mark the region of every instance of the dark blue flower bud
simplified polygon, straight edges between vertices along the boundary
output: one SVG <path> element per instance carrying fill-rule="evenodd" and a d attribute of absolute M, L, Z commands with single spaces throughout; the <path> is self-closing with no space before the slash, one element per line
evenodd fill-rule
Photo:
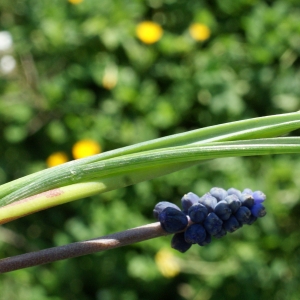
<path fill-rule="evenodd" d="M 200 246 L 204 246 L 211 243 L 212 237 L 211 239 L 211 235 L 206 232 L 206 237 L 204 241 L 200 243 L 197 244 Z"/>
<path fill-rule="evenodd" d="M 180 211 L 181 211 L 179 207 L 176 205 L 170 202 L 164 201 L 157 203 L 154 208 L 153 213 L 155 219 L 158 220 L 159 220 L 159 215 L 164 209 L 168 207 L 172 207 Z"/>
<path fill-rule="evenodd" d="M 239 199 L 235 194 L 230 194 L 232 195 L 227 196 L 224 200 L 228 203 L 230 208 L 232 212 L 233 213 L 234 213 L 240 208 L 241 204 L 241 203 Z"/>
<path fill-rule="evenodd" d="M 206 193 L 206 194 L 202 196 L 199 200 L 200 203 L 206 206 L 209 212 L 213 212 L 214 208 L 215 207 L 217 203 L 217 199 L 210 194 L 211 193 Z"/>
<path fill-rule="evenodd" d="M 247 223 L 245 224 L 250 225 L 251 225 L 257 220 L 257 216 L 256 218 L 252 213 Z"/>
<path fill-rule="evenodd" d="M 237 230 L 237 229 L 241 227 L 238 221 L 235 217 L 235 216 L 232 215 L 229 219 L 223 222 L 223 228 L 228 232 L 233 232 Z"/>
<path fill-rule="evenodd" d="M 172 248 L 177 250 L 181 252 L 182 253 L 186 252 L 192 245 L 191 243 L 186 242 L 185 237 L 185 232 L 178 232 L 180 233 L 175 233 L 173 237 L 172 236 L 171 245 Z"/>
<path fill-rule="evenodd" d="M 266 211 L 264 206 L 262 204 L 258 203 L 259 204 L 254 204 L 251 209 L 251 212 L 253 216 L 258 217 L 264 217 L 266 215 Z"/>
<path fill-rule="evenodd" d="M 208 209 L 203 204 L 199 203 L 195 203 L 190 207 L 188 211 L 188 215 L 189 215 L 192 222 L 197 223 L 201 223 L 204 221 L 208 214 Z"/>
<path fill-rule="evenodd" d="M 184 195 L 181 200 L 181 202 L 183 210 L 186 214 L 188 213 L 188 209 L 194 204 L 198 202 L 200 198 L 195 194 L 191 192 L 188 192 L 190 193 Z"/>
<path fill-rule="evenodd" d="M 230 218 L 232 212 L 229 206 L 228 202 L 224 201 L 226 200 L 222 200 L 218 202 L 214 209 L 214 212 L 220 219 L 225 220 L 229 219 L 229 216 Z"/>
<path fill-rule="evenodd" d="M 222 228 L 223 221 L 214 213 L 212 212 L 213 213 L 209 213 L 209 214 L 203 223 L 204 227 L 209 234 L 214 235 L 218 233 Z"/>
<path fill-rule="evenodd" d="M 241 206 L 236 212 L 234 215 L 235 217 L 238 221 L 238 222 L 242 224 L 246 224 L 249 220 L 251 216 L 251 212 L 250 209 L 245 206 Z"/>
<path fill-rule="evenodd" d="M 210 194 L 218 200 L 216 201 L 220 201 L 222 200 L 228 195 L 226 190 L 222 188 L 217 187 L 213 187 L 210 191 Z"/>
<path fill-rule="evenodd" d="M 204 228 L 201 224 L 193 224 L 187 228 L 185 232 L 185 241 L 192 244 L 201 243 L 205 241 L 206 236 L 206 232 Z"/>
<path fill-rule="evenodd" d="M 250 194 L 242 193 L 240 199 L 239 197 L 240 202 L 241 200 L 242 206 L 245 206 L 249 208 L 250 209 L 254 204 L 254 200 L 252 196 L 252 194 Z"/>
<path fill-rule="evenodd" d="M 228 195 L 236 195 L 239 199 L 241 195 L 242 194 L 240 190 L 233 188 L 231 188 L 227 190 Z"/>
<path fill-rule="evenodd" d="M 185 214 L 181 211 L 175 208 L 171 207 L 166 207 L 159 215 L 159 220 L 163 229 L 167 232 L 172 233 L 174 233 L 182 230 L 185 229 L 188 224 L 188 220 Z"/>
<path fill-rule="evenodd" d="M 213 236 L 217 239 L 220 239 L 221 238 L 227 234 L 227 231 L 222 227 L 221 231 L 220 231 L 216 234 Z"/>
<path fill-rule="evenodd" d="M 264 202 L 266 199 L 266 195 L 260 191 L 254 191 L 252 195 L 254 199 L 254 203 L 256 204 Z"/>

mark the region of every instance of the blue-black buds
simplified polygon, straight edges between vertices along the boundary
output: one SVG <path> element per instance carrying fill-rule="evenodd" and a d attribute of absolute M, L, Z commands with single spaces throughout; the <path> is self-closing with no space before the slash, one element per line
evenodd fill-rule
<path fill-rule="evenodd" d="M 241 202 L 236 194 L 230 194 L 232 195 L 228 195 L 224 200 L 225 201 L 229 204 L 229 208 L 231 209 L 232 213 L 234 213 L 240 208 L 241 204 Z"/>
<path fill-rule="evenodd" d="M 205 220 L 203 224 L 206 230 L 209 234 L 214 235 L 221 231 L 223 222 L 214 212 L 210 212 L 212 213 L 209 213 Z"/>
<path fill-rule="evenodd" d="M 189 209 L 193 204 L 198 203 L 200 198 L 195 194 L 191 192 L 188 192 L 190 193 L 184 195 L 181 200 L 182 207 L 184 212 L 187 213 Z"/>
<path fill-rule="evenodd" d="M 171 241 L 171 247 L 181 252 L 182 253 L 186 252 L 192 245 L 192 244 L 187 242 L 185 239 L 185 232 L 178 232 L 180 233 L 175 233 Z"/>
<path fill-rule="evenodd" d="M 190 192 L 182 197 L 181 202 L 183 210 L 181 211 L 179 207 L 172 203 L 164 201 L 157 204 L 153 211 L 155 218 L 160 221 L 162 227 L 166 232 L 175 233 L 171 242 L 171 246 L 181 252 L 185 252 L 190 248 L 192 244 L 197 244 L 201 246 L 207 245 L 211 242 L 212 236 L 218 239 L 224 236 L 229 232 L 234 232 L 245 224 L 251 225 L 259 218 L 266 215 L 266 211 L 262 203 L 266 198 L 265 194 L 260 191 L 253 192 L 249 189 L 244 189 L 242 192 L 234 188 L 226 189 L 215 187 L 201 197 L 199 197 L 195 194 Z"/>
<path fill-rule="evenodd" d="M 236 212 L 234 215 L 239 223 L 242 224 L 247 224 L 251 216 L 251 212 L 249 208 L 245 206 L 241 206 Z"/>
<path fill-rule="evenodd" d="M 208 210 L 208 212 L 213 212 L 214 209 L 217 203 L 217 199 L 210 194 L 211 193 L 207 193 L 201 197 L 199 201 L 201 204 L 205 205 Z"/>
<path fill-rule="evenodd" d="M 224 221 L 223 226 L 223 227 L 226 231 L 231 233 L 235 231 L 240 227 L 241 227 L 240 224 L 234 215 L 232 215 L 228 220 Z"/>
<path fill-rule="evenodd" d="M 254 204 L 251 209 L 251 214 L 252 212 L 253 216 L 258 217 L 264 217 L 266 214 L 265 207 L 260 203 L 256 204 Z"/>
<path fill-rule="evenodd" d="M 201 223 L 204 221 L 208 214 L 208 209 L 203 204 L 199 203 L 194 203 L 188 210 L 188 214 L 190 217 L 192 222 L 197 223 Z"/>
<path fill-rule="evenodd" d="M 164 201 L 157 203 L 154 208 L 153 213 L 155 219 L 159 220 L 159 215 L 165 208 L 170 207 L 174 207 L 172 208 L 179 210 L 177 211 L 181 211 L 179 207 L 176 205 L 170 202 Z"/>
<path fill-rule="evenodd" d="M 188 227 L 186 231 L 185 232 L 185 238 L 186 242 L 193 244 L 200 243 L 204 242 L 206 237 L 206 231 L 202 225 L 200 224 L 195 223 Z"/>
<path fill-rule="evenodd" d="M 232 213 L 232 211 L 229 206 L 229 203 L 227 201 L 223 200 L 220 200 L 215 207 L 214 211 L 215 213 L 220 219 L 225 220 L 229 219 Z"/>
<path fill-rule="evenodd" d="M 188 220 L 186 215 L 181 211 L 173 207 L 167 207 L 160 213 L 159 214 L 159 220 L 163 229 L 167 232 L 171 233 L 175 233 L 184 229 L 188 224 Z"/>
<path fill-rule="evenodd" d="M 213 187 L 210 191 L 209 193 L 214 197 L 218 200 L 216 201 L 221 201 L 223 199 L 228 195 L 226 190 L 222 188 L 217 187 Z"/>
<path fill-rule="evenodd" d="M 239 199 L 240 199 L 242 206 L 247 206 L 245 207 L 251 208 L 254 204 L 254 199 L 252 195 L 250 194 L 242 193 Z"/>

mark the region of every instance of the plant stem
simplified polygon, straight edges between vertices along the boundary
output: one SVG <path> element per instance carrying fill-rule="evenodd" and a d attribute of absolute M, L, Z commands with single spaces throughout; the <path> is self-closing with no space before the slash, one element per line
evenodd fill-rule
<path fill-rule="evenodd" d="M 54 247 L 38 251 L 28 253 L 6 258 L 0 260 L 0 273 L 4 273 L 25 268 L 39 265 L 65 259 L 103 251 L 120 247 L 169 234 L 162 229 L 159 222 L 157 222 L 130 229 L 120 232 L 101 237 L 79 242 L 69 244 L 62 246 Z"/>

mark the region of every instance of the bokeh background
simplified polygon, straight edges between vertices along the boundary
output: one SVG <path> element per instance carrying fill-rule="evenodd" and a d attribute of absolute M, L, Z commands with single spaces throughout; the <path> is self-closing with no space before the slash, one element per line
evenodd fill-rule
<path fill-rule="evenodd" d="M 296 0 L 262 1 L 254 0 L 180 1 L 170 0 L 68 0 L 37 1 L 29 0 L 0 0 L 0 184 L 69 160 L 180 132 L 242 119 L 300 110 L 300 3 Z M 182 195 L 190 191 L 202 195 L 213 186 L 247 188 L 264 191 L 267 195 L 267 217 L 205 247 L 193 247 L 184 255 L 170 248 L 170 237 L 164 237 L 101 253 L 8 273 L 0 277 L 0 299 L 51 300 L 67 299 L 128 300 L 178 299 L 197 300 L 232 299 L 300 299 L 300 206 L 299 202 L 300 164 L 298 155 L 275 156 L 218 159 L 196 167 L 133 186 L 73 202 L 25 217 L 0 227 L 0 258 L 104 235 L 153 222 L 152 209 L 156 202 L 166 200 L 179 204 Z"/>

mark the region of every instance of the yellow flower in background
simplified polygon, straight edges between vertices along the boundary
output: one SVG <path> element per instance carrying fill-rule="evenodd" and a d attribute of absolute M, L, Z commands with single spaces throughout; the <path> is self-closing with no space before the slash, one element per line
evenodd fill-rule
<path fill-rule="evenodd" d="M 68 0 L 68 2 L 70 2 L 72 4 L 78 4 L 84 1 L 82 0 Z"/>
<path fill-rule="evenodd" d="M 113 65 L 109 65 L 105 68 L 103 77 L 102 82 L 103 87 L 109 90 L 115 87 L 117 83 L 118 79 L 118 70 L 117 66 Z"/>
<path fill-rule="evenodd" d="M 46 163 L 48 167 L 53 167 L 64 163 L 68 161 L 68 156 L 63 152 L 56 152 L 52 154 L 47 158 Z"/>
<path fill-rule="evenodd" d="M 162 37 L 163 31 L 162 27 L 158 24 L 151 21 L 145 21 L 140 23 L 139 23 L 136 28 L 136 34 L 139 39 L 146 44 L 152 44 L 158 41 Z"/>
<path fill-rule="evenodd" d="M 174 277 L 180 273 L 180 267 L 176 258 L 169 250 L 163 249 L 159 251 L 158 251 L 156 255 L 155 256 L 155 261 L 158 268 L 164 277 Z"/>
<path fill-rule="evenodd" d="M 190 25 L 189 30 L 191 37 L 197 41 L 204 41 L 208 39 L 210 37 L 211 33 L 210 29 L 204 24 L 200 23 L 192 23 L 194 24 Z"/>
<path fill-rule="evenodd" d="M 74 159 L 78 159 L 89 156 L 97 154 L 101 152 L 101 148 L 100 146 L 96 141 L 88 139 L 83 140 L 79 141 L 73 145 L 72 152 Z"/>

